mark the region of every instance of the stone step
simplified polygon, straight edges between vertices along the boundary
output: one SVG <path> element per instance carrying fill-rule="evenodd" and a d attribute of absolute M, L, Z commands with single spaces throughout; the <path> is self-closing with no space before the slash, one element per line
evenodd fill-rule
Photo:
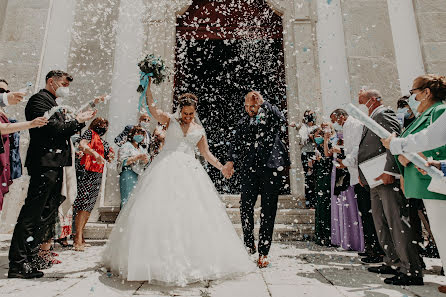
<path fill-rule="evenodd" d="M 304 209 L 278 209 L 275 222 L 277 224 L 314 224 L 314 210 Z M 237 208 L 228 208 L 227 212 L 230 219 L 233 224 L 241 224 L 240 210 Z M 254 214 L 254 219 L 255 223 L 260 223 L 260 217 L 261 209 L 256 207 Z"/>
<path fill-rule="evenodd" d="M 276 217 L 276 223 L 281 224 L 310 224 L 314 223 L 314 210 L 306 209 L 278 209 Z M 114 223 L 119 213 L 119 207 L 111 207 L 105 208 L 106 207 L 100 209 L 100 221 L 107 223 Z M 230 219 L 232 223 L 237 224 L 241 223 L 240 212 L 239 208 L 226 208 L 227 212 Z M 261 207 L 255 208 L 254 217 L 255 222 L 259 223 L 260 219 Z"/>
<path fill-rule="evenodd" d="M 292 241 L 308 239 L 312 238 L 314 235 L 314 224 L 275 224 L 273 240 L 278 241 Z M 87 223 L 87 224 L 84 230 L 84 237 L 88 239 L 108 239 L 114 225 L 109 223 Z M 234 227 L 238 235 L 242 238 L 242 229 L 241 224 L 234 224 Z M 255 231 L 254 231 L 256 239 L 258 239 L 258 234 L 260 226 L 257 223 L 255 226 Z"/>
<path fill-rule="evenodd" d="M 302 197 L 298 197 L 290 195 L 279 195 L 278 209 L 300 209 L 304 210 L 305 203 L 305 199 Z M 99 208 L 100 216 L 100 222 L 106 222 L 111 223 L 115 222 L 120 210 L 120 206 L 104 206 Z M 221 195 L 222 203 L 223 201 L 228 209 L 238 209 L 240 206 L 240 195 Z M 288 222 L 292 223 L 296 219 L 299 224 L 301 220 L 306 220 L 301 217 L 299 218 L 295 217 L 290 222 L 288 217 L 284 222 Z M 259 197 L 255 206 L 256 209 L 260 208 L 260 197 Z"/>
<path fill-rule="evenodd" d="M 305 199 L 303 196 L 281 195 L 280 194 L 278 204 L 278 209 L 291 209 L 296 208 L 301 209 L 305 208 Z M 221 200 L 225 203 L 227 208 L 240 208 L 240 195 L 221 195 Z M 256 208 L 260 207 L 261 199 L 259 195 L 255 206 Z"/>

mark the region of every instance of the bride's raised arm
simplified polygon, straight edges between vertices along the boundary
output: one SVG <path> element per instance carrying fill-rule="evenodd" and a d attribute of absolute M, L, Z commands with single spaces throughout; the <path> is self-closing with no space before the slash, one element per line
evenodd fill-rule
<path fill-rule="evenodd" d="M 169 124 L 170 119 L 169 114 L 156 107 L 151 90 L 151 78 L 149 78 L 149 82 L 148 87 L 146 93 L 146 102 L 150 112 L 159 123 L 164 124 Z"/>
<path fill-rule="evenodd" d="M 202 136 L 201 140 L 198 142 L 197 147 L 198 147 L 201 154 L 208 162 L 219 170 L 221 171 L 223 167 L 223 166 L 215 156 L 210 152 L 207 140 L 205 136 Z"/>

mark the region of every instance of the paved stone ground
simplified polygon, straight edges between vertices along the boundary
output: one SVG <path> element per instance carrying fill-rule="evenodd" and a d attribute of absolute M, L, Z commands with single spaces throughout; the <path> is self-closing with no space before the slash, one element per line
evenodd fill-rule
<path fill-rule="evenodd" d="M 32 280 L 7 279 L 7 256 L 10 235 L 0 235 L 0 296 L 105 296 L 109 297 L 138 295 L 143 296 L 186 296 L 209 297 L 280 297 L 315 296 L 333 297 L 350 296 L 371 296 L 375 297 L 392 296 L 446 296 L 438 293 L 437 288 L 440 284 L 446 285 L 446 277 L 439 276 L 440 264 L 439 259 L 425 259 L 427 266 L 425 277 L 425 286 L 403 288 L 386 285 L 382 281 L 385 277 L 367 272 L 366 267 L 359 262 L 356 253 L 343 251 L 333 248 L 322 248 L 308 242 L 274 243 L 271 252 L 272 266 L 239 279 L 196 284 L 183 288 L 169 288 L 150 285 L 144 282 L 126 282 L 105 272 L 100 263 L 100 256 L 103 249 L 104 241 L 92 241 L 92 246 L 82 253 L 71 250 L 57 250 L 63 263 L 47 270 L 44 278 Z"/>

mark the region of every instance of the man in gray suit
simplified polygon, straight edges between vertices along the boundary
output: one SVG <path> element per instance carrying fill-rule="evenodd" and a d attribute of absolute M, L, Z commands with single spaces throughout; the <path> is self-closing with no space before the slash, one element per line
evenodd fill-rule
<path fill-rule="evenodd" d="M 418 254 L 414 233 L 408 221 L 408 203 L 400 189 L 399 182 L 395 179 L 400 175 L 394 156 L 382 144 L 379 137 L 366 127 L 364 128 L 358 154 L 358 164 L 386 153 L 386 161 L 384 172 L 375 180 L 381 180 L 382 184 L 370 189 L 372 213 L 378 239 L 385 253 L 384 261 L 385 265 L 378 267 L 369 267 L 368 271 L 384 274 L 392 274 L 396 276 L 385 279 L 385 283 L 396 285 L 423 285 L 422 268 L 421 259 Z M 368 90 L 359 92 L 359 104 L 365 105 L 368 109 L 369 116 L 390 132 L 400 133 L 401 129 L 395 113 L 382 105 L 381 94 L 375 90 Z M 368 188 L 367 182 L 362 171 L 360 169 L 360 184 Z"/>

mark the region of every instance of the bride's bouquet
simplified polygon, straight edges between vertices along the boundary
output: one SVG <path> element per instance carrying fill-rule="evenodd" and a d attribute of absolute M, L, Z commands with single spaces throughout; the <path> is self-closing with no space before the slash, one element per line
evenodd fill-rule
<path fill-rule="evenodd" d="M 167 69 L 164 62 L 160 57 L 156 57 L 152 54 L 146 56 L 143 60 L 138 63 L 138 67 L 140 68 L 140 72 L 141 80 L 140 84 L 138 87 L 137 91 L 141 93 L 145 90 L 146 85 L 144 81 L 144 77 L 148 81 L 148 77 L 152 77 L 153 83 L 158 84 L 162 83 L 165 79 L 167 75 Z"/>
<path fill-rule="evenodd" d="M 148 106 L 145 104 L 144 99 L 145 93 L 147 89 L 150 76 L 152 79 L 154 84 L 158 84 L 162 83 L 165 79 L 167 75 L 167 68 L 164 62 L 160 57 L 156 57 L 152 54 L 148 54 L 143 60 L 138 63 L 140 70 L 140 83 L 137 89 L 137 92 L 141 93 L 138 106 L 138 110 L 141 111 L 142 108 L 145 108 L 148 114 L 151 116 Z"/>

